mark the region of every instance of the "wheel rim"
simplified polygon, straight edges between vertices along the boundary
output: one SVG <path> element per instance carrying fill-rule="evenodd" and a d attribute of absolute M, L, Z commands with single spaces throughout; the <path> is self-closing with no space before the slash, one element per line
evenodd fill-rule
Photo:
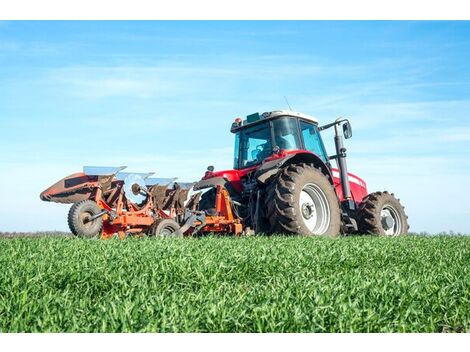
<path fill-rule="evenodd" d="M 166 237 L 174 237 L 175 235 L 175 229 L 169 226 L 161 229 L 157 235 L 163 238 Z"/>
<path fill-rule="evenodd" d="M 393 206 L 386 204 L 381 210 L 381 223 L 385 233 L 385 235 L 390 236 L 395 236 L 401 234 L 402 230 L 402 222 L 398 212 Z"/>
<path fill-rule="evenodd" d="M 325 194 L 317 184 L 309 183 L 305 185 L 300 193 L 299 202 L 299 206 L 304 223 L 311 233 L 315 235 L 322 235 L 327 231 L 330 224 L 331 213 L 327 198 Z"/>

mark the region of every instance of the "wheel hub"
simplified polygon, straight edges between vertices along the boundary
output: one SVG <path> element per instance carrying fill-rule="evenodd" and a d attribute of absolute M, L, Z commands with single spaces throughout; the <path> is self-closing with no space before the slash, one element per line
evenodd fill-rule
<path fill-rule="evenodd" d="M 386 204 L 382 209 L 380 213 L 381 220 L 381 224 L 386 235 L 393 236 L 399 235 L 402 230 L 402 223 L 397 211 L 391 204 Z"/>
<path fill-rule="evenodd" d="M 170 236 L 175 232 L 170 228 L 165 228 L 160 231 L 160 236 L 165 237 Z"/>
<path fill-rule="evenodd" d="M 87 228 L 91 227 L 93 222 L 93 221 L 90 220 L 91 218 L 94 214 L 93 214 L 89 212 L 82 212 L 79 216 L 80 219 L 83 225 Z"/>
<path fill-rule="evenodd" d="M 301 207 L 302 211 L 302 214 L 305 219 L 310 219 L 314 214 L 315 208 L 313 204 L 311 203 L 303 203 Z"/>
<path fill-rule="evenodd" d="M 385 230 L 388 230 L 394 227 L 395 223 L 394 219 L 390 215 L 386 215 L 381 218 L 382 225 Z"/>

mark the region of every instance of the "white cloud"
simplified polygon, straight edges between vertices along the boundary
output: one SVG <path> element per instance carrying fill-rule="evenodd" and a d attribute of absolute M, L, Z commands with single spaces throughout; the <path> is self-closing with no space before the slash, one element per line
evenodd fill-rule
<path fill-rule="evenodd" d="M 240 58 L 221 57 L 219 63 L 213 62 L 213 58 L 208 63 L 205 57 L 192 57 L 182 58 L 177 65 L 169 60 L 161 59 L 156 63 L 144 65 L 98 66 L 81 66 L 67 67 L 51 70 L 43 80 L 46 85 L 59 87 L 60 91 L 77 97 L 95 99 L 117 96 L 144 98 L 159 98 L 181 94 L 185 94 L 204 91 L 206 95 L 214 91 L 220 91 L 221 87 L 233 88 L 243 84 L 251 85 L 247 82 L 253 82 L 255 87 L 264 86 L 267 90 L 273 82 L 277 84 L 287 78 L 307 79 L 309 77 L 320 77 L 332 73 L 347 76 L 366 70 L 366 65 L 324 65 L 307 62 L 300 56 L 248 56 Z"/>

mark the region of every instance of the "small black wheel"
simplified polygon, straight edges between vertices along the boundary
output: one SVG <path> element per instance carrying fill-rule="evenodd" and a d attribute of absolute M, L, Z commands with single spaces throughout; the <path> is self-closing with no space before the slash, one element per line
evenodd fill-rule
<path fill-rule="evenodd" d="M 100 217 L 90 220 L 90 218 L 100 213 L 102 210 L 97 204 L 97 203 L 91 200 L 85 200 L 73 204 L 69 212 L 68 217 L 68 224 L 70 229 L 73 234 L 79 237 L 91 238 L 96 236 L 100 234 L 102 229 L 103 221 L 102 217 Z"/>
<path fill-rule="evenodd" d="M 406 235 L 409 230 L 408 217 L 405 212 L 403 207 L 398 199 L 394 195 L 385 191 L 383 192 L 375 192 L 370 194 L 364 198 L 360 206 L 358 224 L 360 234 L 372 234 L 386 236 L 393 236 Z"/>
<path fill-rule="evenodd" d="M 159 219 L 161 220 L 156 220 L 154 224 L 150 228 L 148 234 L 152 236 L 164 238 L 176 238 L 183 237 L 183 234 L 179 231 L 180 227 L 178 223 L 171 219 Z"/>

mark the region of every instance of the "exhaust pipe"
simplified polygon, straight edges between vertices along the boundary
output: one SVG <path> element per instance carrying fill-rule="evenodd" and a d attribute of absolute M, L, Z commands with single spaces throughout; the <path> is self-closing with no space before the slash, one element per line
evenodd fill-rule
<path fill-rule="evenodd" d="M 337 163 L 340 175 L 341 185 L 342 185 L 343 197 L 347 200 L 351 200 L 351 194 L 349 181 L 347 168 L 346 157 L 346 150 L 347 150 L 344 146 L 343 137 L 339 131 L 339 123 L 338 119 L 335 125 L 335 138 L 334 136 L 337 158 Z"/>
<path fill-rule="evenodd" d="M 336 159 L 339 171 L 342 190 L 345 201 L 342 205 L 346 205 L 349 210 L 355 210 L 355 204 L 352 199 L 349 180 L 347 168 L 346 157 L 346 149 L 343 142 L 343 136 L 348 139 L 352 137 L 352 131 L 351 126 L 348 120 L 340 117 L 333 122 L 323 126 L 319 127 L 319 131 L 321 131 L 334 126 L 335 130 L 335 136 L 334 138 L 336 151 L 336 155 L 328 157 L 331 159 Z M 343 134 L 340 133 L 339 127 L 342 122 L 343 124 Z"/>

